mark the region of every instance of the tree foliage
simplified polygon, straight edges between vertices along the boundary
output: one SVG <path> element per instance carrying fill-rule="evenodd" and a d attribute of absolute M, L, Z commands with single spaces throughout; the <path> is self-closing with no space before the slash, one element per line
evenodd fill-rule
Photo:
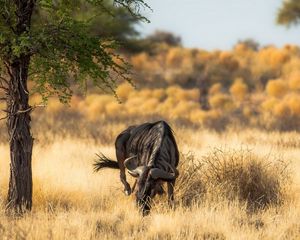
<path fill-rule="evenodd" d="M 280 9 L 279 10 L 277 17 L 277 22 L 280 24 L 289 26 L 294 24 L 295 25 L 299 24 L 300 22 L 300 2 L 297 0 L 285 0 L 287 1 L 283 1 L 283 3 Z"/>
<path fill-rule="evenodd" d="M 4 0 L 0 0 L 1 9 L 0 10 L 0 59 L 7 63 L 12 62 L 16 59 L 22 56 L 31 56 L 31 61 L 29 75 L 34 84 L 34 90 L 41 94 L 46 101 L 49 96 L 58 96 L 62 102 L 66 102 L 72 94 L 71 85 L 77 84 L 82 87 L 86 87 L 87 81 L 91 81 L 94 85 L 103 89 L 114 93 L 117 78 L 129 80 L 129 73 L 128 66 L 116 52 L 115 50 L 118 46 L 116 42 L 108 37 L 111 33 L 107 32 L 102 36 L 103 28 L 99 27 L 99 32 L 96 32 L 95 23 L 99 22 L 98 17 L 110 19 L 116 11 L 123 12 L 127 11 L 136 19 L 146 20 L 139 12 L 142 7 L 149 7 L 143 0 L 118 0 L 111 2 L 100 0 L 90 0 L 86 1 L 76 0 L 62 0 L 58 1 L 50 0 L 12 1 Z M 35 4 L 35 9 L 32 22 L 29 28 L 21 34 L 17 34 L 18 17 L 16 11 L 16 4 L 26 4 L 23 2 Z M 96 13 L 89 18 L 80 16 L 83 6 Z M 110 9 L 117 9 L 114 12 Z M 95 27 L 95 31 L 90 30 Z"/>
<path fill-rule="evenodd" d="M 91 4 L 87 1 L 82 0 L 74 1 L 71 11 L 74 18 L 81 21 L 89 21 L 89 29 L 90 33 L 96 36 L 103 37 L 113 38 L 119 42 L 123 44 L 127 44 L 130 39 L 138 36 L 139 34 L 135 27 L 138 22 L 138 18 L 129 13 L 124 7 L 116 7 L 112 0 L 103 0 L 102 7 L 97 7 Z M 33 21 L 42 21 L 47 22 L 48 15 L 47 17 L 41 9 L 35 9 L 35 15 Z"/>

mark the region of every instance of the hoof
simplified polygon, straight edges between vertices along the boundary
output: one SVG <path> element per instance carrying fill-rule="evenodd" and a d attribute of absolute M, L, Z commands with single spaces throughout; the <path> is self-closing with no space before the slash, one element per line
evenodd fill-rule
<path fill-rule="evenodd" d="M 131 192 L 130 190 L 124 190 L 125 195 L 128 196 L 132 193 Z"/>

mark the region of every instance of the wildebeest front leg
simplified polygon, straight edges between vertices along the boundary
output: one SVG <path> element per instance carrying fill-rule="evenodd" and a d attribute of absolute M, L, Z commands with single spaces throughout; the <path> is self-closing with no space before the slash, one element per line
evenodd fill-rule
<path fill-rule="evenodd" d="M 169 206 L 173 208 L 174 206 L 174 190 L 175 180 L 173 181 L 171 181 L 167 183 L 168 199 Z"/>

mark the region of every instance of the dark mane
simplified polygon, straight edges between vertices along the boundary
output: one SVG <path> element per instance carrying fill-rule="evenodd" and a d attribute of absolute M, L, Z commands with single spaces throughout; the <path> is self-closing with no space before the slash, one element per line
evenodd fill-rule
<path fill-rule="evenodd" d="M 131 130 L 131 136 L 127 144 L 130 149 L 128 149 L 131 154 L 137 154 L 141 162 L 148 165 L 155 165 L 158 156 L 161 151 L 161 147 L 163 142 L 168 137 L 175 146 L 176 153 L 178 156 L 178 151 L 174 136 L 173 131 L 169 125 L 164 121 L 159 121 L 152 123 L 145 123 L 141 125 L 137 126 Z"/>

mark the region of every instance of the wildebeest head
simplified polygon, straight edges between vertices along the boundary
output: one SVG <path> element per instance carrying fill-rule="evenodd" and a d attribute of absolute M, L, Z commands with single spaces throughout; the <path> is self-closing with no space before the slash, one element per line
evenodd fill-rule
<path fill-rule="evenodd" d="M 125 160 L 124 164 L 128 171 L 132 176 L 137 178 L 137 183 L 136 200 L 137 204 L 141 209 L 144 215 L 148 214 L 151 207 L 150 202 L 157 192 L 161 187 L 162 181 L 173 181 L 176 177 L 176 173 L 174 169 L 172 172 L 168 172 L 159 168 L 151 166 L 137 166 L 137 156 L 133 156 Z"/>

